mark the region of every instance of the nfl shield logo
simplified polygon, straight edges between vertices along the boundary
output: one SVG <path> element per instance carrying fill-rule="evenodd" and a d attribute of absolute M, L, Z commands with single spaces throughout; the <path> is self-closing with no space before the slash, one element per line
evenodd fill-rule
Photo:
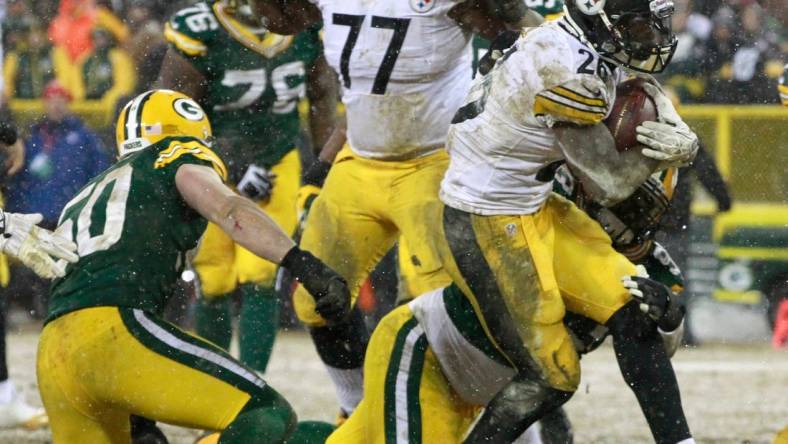
<path fill-rule="evenodd" d="M 437 0 L 410 0 L 410 5 L 413 10 L 418 13 L 424 13 L 430 11 L 434 6 Z"/>

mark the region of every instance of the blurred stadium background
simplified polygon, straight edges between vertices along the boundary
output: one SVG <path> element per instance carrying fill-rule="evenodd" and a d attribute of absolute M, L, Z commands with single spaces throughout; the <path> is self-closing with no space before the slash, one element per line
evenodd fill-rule
<path fill-rule="evenodd" d="M 777 86 L 788 58 L 788 6 L 784 0 L 675 0 L 677 11 L 673 24 L 681 42 L 670 68 L 660 79 L 681 103 L 679 111 L 700 136 L 731 196 L 731 205 L 719 200 L 719 189 L 708 190 L 694 179 L 685 191 L 691 194 L 690 213 L 671 229 L 681 233 L 690 317 L 690 344 L 674 358 L 690 421 L 701 442 L 770 442 L 788 423 L 788 353 L 777 346 L 788 337 L 788 303 L 780 322 L 779 308 L 788 298 L 788 107 L 781 106 Z M 151 88 L 166 48 L 162 26 L 169 14 L 191 2 L 144 0 L 2 0 L 3 112 L 16 121 L 26 142 L 36 125 L 46 121 L 51 111 L 43 97 L 64 96 L 73 115 L 84 122 L 105 156 L 112 157 L 116 109 L 129 97 Z M 648 430 L 615 367 L 610 348 L 583 359 L 584 381 L 568 410 L 576 426 L 578 442 L 649 442 Z M 282 326 L 293 331 L 279 338 L 267 379 L 290 399 L 303 417 L 333 420 L 333 392 L 307 337 L 298 331 L 290 311 L 283 310 Z M 34 380 L 35 341 L 46 300 L 46 286 L 18 267 L 0 262 L 0 291 L 9 325 L 9 362 L 12 378 L 24 387 L 31 403 L 39 405 Z M 396 280 L 390 256 L 379 268 L 361 303 L 372 321 L 396 299 Z M 14 211 L 29 205 L 30 182 L 4 177 L 5 208 Z M 173 318 L 188 326 L 194 291 L 187 275 L 179 303 L 171 309 Z M 0 431 L 0 443 L 47 442 L 47 432 Z M 45 169 L 28 158 L 21 173 L 41 177 Z M 191 442 L 193 434 L 169 428 L 175 442 Z M 527 0 L 528 6 L 557 9 L 554 0 Z M 621 419 L 623 411 L 632 415 L 616 427 L 608 428 L 610 415 Z M 304 161 L 310 161 L 309 142 L 305 136 L 302 148 Z M 785 337 L 772 336 L 775 326 L 785 329 Z M 46 89 L 54 79 L 59 82 L 59 90 Z M 602 382 L 609 375 L 615 386 Z"/>

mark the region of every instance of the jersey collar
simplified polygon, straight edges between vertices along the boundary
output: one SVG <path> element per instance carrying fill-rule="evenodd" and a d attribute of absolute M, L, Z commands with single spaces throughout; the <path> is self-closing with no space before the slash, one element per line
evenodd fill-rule
<path fill-rule="evenodd" d="M 232 37 L 247 48 L 260 54 L 268 58 L 272 58 L 287 49 L 293 41 L 293 36 L 283 36 L 270 32 L 266 32 L 262 38 L 253 33 L 245 26 L 226 12 L 225 7 L 221 2 L 216 2 L 213 6 L 214 13 L 219 22 Z"/>

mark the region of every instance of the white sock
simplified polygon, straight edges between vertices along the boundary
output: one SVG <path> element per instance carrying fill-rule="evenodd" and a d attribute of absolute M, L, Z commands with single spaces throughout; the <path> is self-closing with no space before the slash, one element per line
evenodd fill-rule
<path fill-rule="evenodd" d="M 349 415 L 353 412 L 363 397 L 363 367 L 352 369 L 340 369 L 329 366 L 326 366 L 328 373 L 334 384 L 339 405 L 341 409 Z"/>
<path fill-rule="evenodd" d="M 695 444 L 695 442 L 693 438 L 691 437 L 676 443 L 679 444 Z"/>
<path fill-rule="evenodd" d="M 0 404 L 10 404 L 13 400 L 15 396 L 16 391 L 12 382 L 11 383 L 10 379 L 0 382 Z"/>

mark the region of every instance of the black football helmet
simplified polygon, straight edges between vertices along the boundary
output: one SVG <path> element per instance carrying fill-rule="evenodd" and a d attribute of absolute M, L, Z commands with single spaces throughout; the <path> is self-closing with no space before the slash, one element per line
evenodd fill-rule
<path fill-rule="evenodd" d="M 669 63 L 676 49 L 677 39 L 671 28 L 671 18 L 674 12 L 673 0 L 567 0 L 565 7 L 567 17 L 583 32 L 585 38 L 603 58 L 633 70 L 648 73 L 658 73 L 663 71 Z"/>

